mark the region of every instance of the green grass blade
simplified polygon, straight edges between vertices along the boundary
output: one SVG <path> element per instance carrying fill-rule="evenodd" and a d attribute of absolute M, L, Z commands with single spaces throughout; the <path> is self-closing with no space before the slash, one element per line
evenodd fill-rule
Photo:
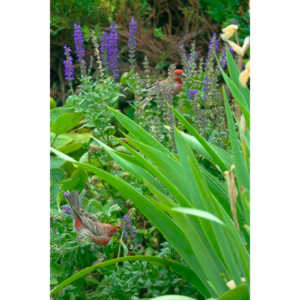
<path fill-rule="evenodd" d="M 186 279 L 190 282 L 205 296 L 209 296 L 209 293 L 195 274 L 191 269 L 173 260 L 169 259 L 151 256 L 129 256 L 117 258 L 102 262 L 86 268 L 74 274 L 62 282 L 50 291 L 50 296 L 54 296 L 56 294 L 64 288 L 73 282 L 91 273 L 97 269 L 102 269 L 109 266 L 115 265 L 118 263 L 126 261 L 145 261 L 153 264 L 171 268 L 174 271 Z"/>
<path fill-rule="evenodd" d="M 235 166 L 237 181 L 241 189 L 242 185 L 247 191 L 248 197 L 249 195 L 250 184 L 249 179 L 249 172 L 246 165 L 245 161 L 244 161 L 240 143 L 235 129 L 235 125 L 233 119 L 232 112 L 231 112 L 227 96 L 224 87 L 223 88 L 223 92 L 225 107 L 226 116 L 228 124 L 230 142 L 231 142 L 233 157 L 233 161 Z"/>
<path fill-rule="evenodd" d="M 143 143 L 151 146 L 163 152 L 165 152 L 172 156 L 171 152 L 165 147 L 160 143 L 151 135 L 144 129 L 132 120 L 114 108 L 108 107 L 108 108 L 113 114 L 121 124 L 121 125 L 129 131 L 135 138 L 140 140 Z"/>
<path fill-rule="evenodd" d="M 208 212 L 202 210 L 191 208 L 174 207 L 172 210 L 180 213 L 197 216 L 198 217 L 211 221 L 215 222 L 221 225 L 225 225 L 224 224 L 220 219 L 216 217 L 212 214 Z"/>
<path fill-rule="evenodd" d="M 179 112 L 172 107 L 171 108 L 175 115 L 186 128 L 201 144 L 211 157 L 213 161 L 222 171 L 226 171 L 228 168 L 225 161 L 222 158 L 209 144 L 198 132 Z"/>

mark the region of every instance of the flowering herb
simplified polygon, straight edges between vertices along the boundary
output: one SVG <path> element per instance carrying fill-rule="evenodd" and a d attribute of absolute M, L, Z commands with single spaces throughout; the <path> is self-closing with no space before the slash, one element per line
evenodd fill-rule
<path fill-rule="evenodd" d="M 81 62 L 85 56 L 85 51 L 84 47 L 83 38 L 82 32 L 80 24 L 74 24 L 74 41 L 76 53 L 77 58 L 80 63 L 82 63 Z"/>
<path fill-rule="evenodd" d="M 198 92 L 198 90 L 194 89 L 189 89 L 188 92 L 188 97 L 191 101 L 194 97 Z"/>
<path fill-rule="evenodd" d="M 73 59 L 71 55 L 71 50 L 69 47 L 65 45 L 64 48 L 64 53 L 66 57 L 67 58 L 63 61 L 64 67 L 64 72 L 65 80 L 67 80 L 71 85 L 71 81 L 74 80 L 74 74 Z"/>
<path fill-rule="evenodd" d="M 136 44 L 136 43 L 137 23 L 134 18 L 133 15 L 129 24 L 129 38 L 128 42 L 129 52 L 129 61 L 132 68 L 134 67 L 135 60 Z"/>
<path fill-rule="evenodd" d="M 64 196 L 66 199 L 70 199 L 71 197 L 71 195 L 69 191 L 67 191 L 65 192 L 64 190 L 62 191 Z"/>
<path fill-rule="evenodd" d="M 64 205 L 62 208 L 62 209 L 64 212 L 65 213 L 69 215 L 72 215 L 73 211 L 72 210 L 68 205 Z"/>
<path fill-rule="evenodd" d="M 223 53 L 223 55 L 220 62 L 222 68 L 225 69 L 227 65 L 226 49 L 227 48 L 224 48 Z M 234 53 L 233 49 L 229 46 L 228 45 L 229 52 L 230 50 L 231 55 L 235 54 Z"/>
<path fill-rule="evenodd" d="M 203 94 L 202 99 L 205 100 L 207 95 L 208 90 L 209 80 L 208 76 L 206 75 L 203 81 L 203 86 L 202 90 Z"/>
<path fill-rule="evenodd" d="M 118 62 L 118 36 L 117 27 L 115 23 L 110 24 L 110 31 L 109 35 L 105 30 L 103 33 L 100 39 L 100 46 L 101 58 L 103 62 L 104 68 L 106 71 L 110 71 L 115 78 L 117 78 L 121 75 L 119 73 Z"/>
<path fill-rule="evenodd" d="M 107 48 L 107 41 L 108 33 L 105 31 L 104 30 L 100 39 L 100 45 L 101 61 L 103 62 L 103 66 L 106 71 L 108 71 L 108 65 Z"/>
<path fill-rule="evenodd" d="M 109 67 L 112 72 L 114 77 L 117 78 L 121 75 L 119 75 L 118 62 L 118 36 L 117 27 L 115 23 L 112 23 L 110 26 L 110 32 L 107 39 L 107 50 Z"/>
<path fill-rule="evenodd" d="M 134 230 L 133 225 L 131 217 L 127 214 L 126 213 L 123 217 L 123 227 L 122 231 L 124 235 L 125 239 L 126 238 L 129 236 L 134 237 L 136 233 L 135 228 Z"/>
<path fill-rule="evenodd" d="M 217 37 L 216 33 L 214 33 L 211 38 L 209 42 L 208 51 L 205 63 L 207 66 L 209 62 L 213 57 L 214 52 L 216 49 L 216 41 Z"/>

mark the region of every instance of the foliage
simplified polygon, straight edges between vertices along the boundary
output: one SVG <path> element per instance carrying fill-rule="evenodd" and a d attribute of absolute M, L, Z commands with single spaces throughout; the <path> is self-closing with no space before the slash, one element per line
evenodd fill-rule
<path fill-rule="evenodd" d="M 149 6 L 149 1 L 118 1 L 84 0 L 51 3 L 51 38 L 57 42 L 66 33 L 71 30 L 74 22 L 85 25 L 76 25 L 76 42 L 90 59 L 90 63 L 82 54 L 81 63 L 71 57 L 76 53 L 68 35 L 63 42 L 67 44 L 65 77 L 69 90 L 64 91 L 62 108 L 51 98 L 50 130 L 51 146 L 50 168 L 51 190 L 51 294 L 60 299 L 137 299 L 169 294 L 180 294 L 199 299 L 210 297 L 247 299 L 249 288 L 249 131 L 250 124 L 249 89 L 239 83 L 241 58 L 236 65 L 235 59 L 214 33 L 210 39 L 207 56 L 199 57 L 198 47 L 188 34 L 182 40 L 177 30 L 185 22 L 184 30 L 196 22 L 195 32 L 207 16 L 225 23 L 236 14 L 236 5 L 244 6 L 238 2 L 225 1 L 223 12 L 218 12 L 207 2 L 190 1 L 189 5 L 193 6 L 195 14 L 179 1 L 175 10 L 166 0 Z M 83 207 L 101 221 L 119 226 L 121 230 L 106 247 L 99 247 L 86 240 L 77 240 L 63 191 L 79 190 L 81 194 Z M 181 92 L 174 97 L 170 93 L 153 93 L 156 79 L 164 78 L 157 72 L 165 67 L 170 56 L 185 69 Z M 159 51 L 160 58 L 154 68 L 145 46 Z M 126 68 L 119 61 L 126 57 L 129 51 L 130 70 L 120 76 L 111 77 Z M 171 13 L 185 15 L 179 23 L 165 17 Z M 168 76 L 172 78 L 176 65 L 169 65 Z M 97 13 L 100 8 L 104 16 L 98 25 Z M 132 7 L 136 13 L 127 28 Z M 228 291 L 228 281 L 239 286 Z M 84 13 L 91 16 L 88 22 L 82 22 Z M 195 34 L 191 31 L 194 41 L 204 32 Z M 151 38 L 144 43 L 148 37 L 147 28 L 151 29 Z M 202 4 L 205 12 L 197 13 Z M 100 34 L 107 29 L 106 38 Z M 173 54 L 176 50 L 180 62 Z M 143 71 L 139 68 L 143 59 Z M 155 48 L 152 41 L 159 42 Z M 75 76 L 80 67 L 80 76 Z M 220 87 L 225 80 L 226 87 Z M 84 43 L 81 39 L 82 28 Z"/>
<path fill-rule="evenodd" d="M 53 149 L 53 153 L 77 166 L 81 167 L 105 180 L 118 189 L 124 198 L 133 201 L 135 205 L 160 231 L 196 275 L 201 282 L 196 285 L 202 295 L 215 297 L 220 296 L 227 291 L 226 282 L 233 280 L 238 284 L 245 282 L 249 287 L 249 253 L 246 246 L 249 239 L 248 233 L 245 228 L 249 227 L 249 150 L 247 146 L 249 142 L 249 120 L 245 117 L 247 125 L 242 126 L 241 120 L 235 125 L 225 90 L 223 90 L 232 153 L 230 154 L 206 141 L 189 123 L 180 113 L 174 111 L 176 116 L 186 128 L 194 137 L 176 129 L 175 136 L 177 153 L 173 153 L 155 139 L 141 127 L 119 112 L 111 108 L 112 113 L 129 133 L 126 137 L 126 143 L 119 141 L 126 148 L 127 153 L 117 151 L 94 138 L 94 140 L 110 154 L 117 164 L 144 182 L 152 196 L 147 197 L 132 185 L 120 177 L 113 176 L 109 173 L 86 163 L 79 162 Z M 229 88 L 243 112 L 249 113 L 249 94 L 247 88 L 242 87 L 237 79 L 238 68 L 227 50 L 227 56 L 230 78 L 221 70 Z M 223 177 L 222 182 L 214 176 L 199 163 L 192 149 L 196 151 L 217 167 Z M 230 204 L 231 215 L 227 210 L 223 200 Z M 239 135 L 235 132 L 237 124 Z"/>

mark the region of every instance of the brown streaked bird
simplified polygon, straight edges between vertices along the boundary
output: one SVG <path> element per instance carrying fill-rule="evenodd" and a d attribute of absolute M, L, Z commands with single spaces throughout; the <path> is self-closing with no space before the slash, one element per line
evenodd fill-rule
<path fill-rule="evenodd" d="M 173 73 L 174 75 L 167 78 L 163 80 L 156 82 L 153 86 L 150 91 L 150 94 L 155 95 L 163 94 L 164 95 L 171 93 L 171 97 L 177 94 L 181 91 L 183 83 L 181 79 L 182 76 L 184 72 L 182 69 L 176 69 Z M 142 105 L 142 109 L 144 109 L 148 103 L 150 99 L 146 99 Z"/>
<path fill-rule="evenodd" d="M 78 233 L 79 237 L 87 237 L 94 242 L 99 245 L 107 245 L 110 240 L 112 235 L 118 231 L 118 228 L 109 224 L 102 223 L 93 216 L 84 210 L 80 208 L 79 203 L 80 198 L 78 191 L 72 191 L 71 193 L 67 192 L 64 192 L 64 195 L 69 202 L 70 206 L 72 210 L 72 214 L 74 217 L 74 227 Z"/>
<path fill-rule="evenodd" d="M 182 69 L 177 69 L 172 73 L 176 76 L 170 76 L 167 78 L 163 80 L 156 83 L 153 88 L 153 91 L 157 93 L 160 92 L 166 92 L 169 90 L 171 90 L 172 95 L 176 95 L 177 94 L 181 91 L 183 83 L 181 79 L 181 77 L 184 72 Z"/>

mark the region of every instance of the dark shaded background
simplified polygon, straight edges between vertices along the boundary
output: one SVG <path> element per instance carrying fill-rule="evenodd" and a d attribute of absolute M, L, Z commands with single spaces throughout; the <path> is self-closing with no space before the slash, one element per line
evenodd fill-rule
<path fill-rule="evenodd" d="M 128 26 L 131 16 L 134 16 L 138 23 L 137 44 L 137 61 L 140 67 L 145 55 L 150 60 L 150 65 L 159 70 L 165 70 L 171 62 L 180 65 L 180 58 L 176 47 L 183 42 L 187 49 L 192 41 L 196 40 L 197 50 L 200 54 L 206 52 L 209 39 L 214 32 L 220 32 L 222 27 L 232 23 L 238 23 L 240 37 L 242 38 L 249 34 L 249 14 L 248 10 L 249 0 L 153 0 L 74 0 L 51 0 L 51 6 L 51 96 L 57 99 L 63 97 L 65 86 L 63 75 L 63 62 L 64 58 L 63 47 L 66 43 L 73 48 L 73 23 L 80 23 L 82 28 L 88 57 L 92 55 L 91 30 L 95 30 L 97 36 L 101 36 L 102 31 L 107 29 L 112 21 L 117 22 L 119 33 L 119 65 L 121 72 L 128 70 Z"/>

